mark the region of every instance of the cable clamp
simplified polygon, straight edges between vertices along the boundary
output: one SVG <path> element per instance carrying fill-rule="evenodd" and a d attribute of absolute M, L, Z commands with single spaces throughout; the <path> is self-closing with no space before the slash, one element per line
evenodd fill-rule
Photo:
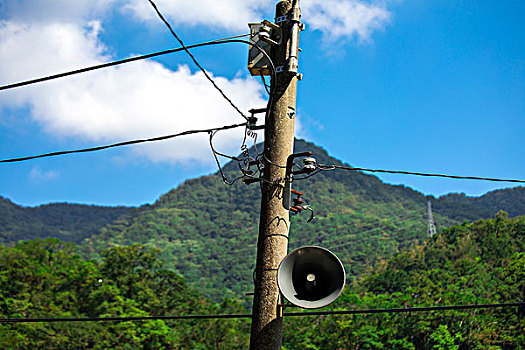
<path fill-rule="evenodd" d="M 258 119 L 255 115 L 256 114 L 266 113 L 267 112 L 267 108 L 261 108 L 257 109 L 253 108 L 248 111 L 251 115 L 247 120 L 247 128 L 253 131 L 254 130 L 264 129 L 264 125 L 257 126 L 256 124 Z"/>
<path fill-rule="evenodd" d="M 286 71 L 295 75 L 297 75 L 298 69 L 298 61 L 297 57 L 291 57 L 287 60 L 286 65 Z"/>
<path fill-rule="evenodd" d="M 284 71 L 284 66 L 278 66 L 275 68 L 275 72 L 278 73 L 283 73 Z"/>
<path fill-rule="evenodd" d="M 282 16 L 276 17 L 275 19 L 275 23 L 277 24 L 288 21 L 288 15 L 284 15 Z"/>
<path fill-rule="evenodd" d="M 275 18 L 275 24 L 279 24 L 285 22 L 299 22 L 300 20 L 301 15 L 301 11 L 299 7 L 296 7 L 291 10 L 289 14 L 281 16 Z"/>

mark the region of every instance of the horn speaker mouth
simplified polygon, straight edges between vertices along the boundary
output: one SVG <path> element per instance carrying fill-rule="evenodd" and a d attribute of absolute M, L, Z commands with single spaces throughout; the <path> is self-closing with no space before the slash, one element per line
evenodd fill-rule
<path fill-rule="evenodd" d="M 277 279 L 280 290 L 284 297 L 294 305 L 308 309 L 320 308 L 330 304 L 338 298 L 344 288 L 345 280 L 345 270 L 340 260 L 331 252 L 325 248 L 313 246 L 306 246 L 294 250 L 284 258 L 279 267 Z"/>

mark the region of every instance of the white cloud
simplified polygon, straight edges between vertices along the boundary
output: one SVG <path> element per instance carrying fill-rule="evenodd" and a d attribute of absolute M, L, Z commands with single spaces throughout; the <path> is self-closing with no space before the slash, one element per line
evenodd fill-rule
<path fill-rule="evenodd" d="M 74 137 L 93 142 L 112 142 L 135 138 L 144 138 L 242 122 L 243 120 L 207 81 L 201 72 L 193 73 L 185 66 L 179 66 L 177 70 L 173 71 L 154 61 L 142 61 L 4 92 L 0 97 L 0 107 L 20 107 L 30 104 L 32 116 L 52 135 Z M 88 28 L 72 24 L 42 24 L 24 25 L 3 21 L 0 26 L 0 56 L 7 58 L 0 67 L 0 82 L 10 82 L 108 60 L 103 56 L 104 48 L 97 38 L 99 26 L 96 22 Z M 137 146 L 136 150 L 155 161 L 182 161 L 187 160 L 212 161 L 206 137 L 192 137 L 188 136 L 172 142 L 161 142 L 147 146 Z M 264 105 L 261 86 L 253 78 L 238 78 L 230 80 L 222 77 L 214 77 L 217 83 L 235 102 L 243 111 Z M 225 151 L 237 153 L 242 133 L 226 132 L 217 139 L 217 145 Z"/>
<path fill-rule="evenodd" d="M 32 118 L 38 122 L 53 136 L 74 137 L 87 142 L 113 142 L 135 138 L 143 138 L 241 122 L 241 118 L 200 73 L 192 73 L 185 65 L 173 70 L 153 61 L 142 61 L 3 92 L 0 96 L 0 109 L 30 107 Z M 98 36 L 103 29 L 102 19 L 107 12 L 121 5 L 142 20 L 158 20 L 146 0 L 58 0 L 54 1 L 34 0 L 0 0 L 2 11 L 0 15 L 0 85 L 78 68 L 111 60 L 108 49 Z M 236 30 L 247 29 L 246 23 L 272 16 L 275 1 L 204 0 L 197 2 L 174 0 L 157 0 L 158 6 L 175 24 L 214 27 L 219 29 Z M 355 36 L 366 41 L 374 29 L 379 28 L 390 16 L 385 8 L 355 0 L 306 0 L 302 2 L 305 20 L 314 29 L 322 32 L 328 40 Z M 202 135 L 135 147 L 138 153 L 156 161 L 211 161 L 206 135 Z M 242 77 L 230 80 L 216 75 L 215 80 L 243 111 L 265 105 L 261 87 L 254 78 Z M 221 133 L 216 139 L 216 147 L 227 153 L 237 153 L 241 134 L 240 130 Z"/>
<path fill-rule="evenodd" d="M 51 22 L 47 23 L 26 23 L 15 21 L 0 21 L 0 56 L 2 60 L 0 67 L 0 82 L 5 83 L 44 76 L 106 61 L 109 57 L 104 55 L 105 46 L 98 41 L 98 35 L 101 29 L 100 21 L 89 21 L 81 25 L 70 23 Z"/>
<path fill-rule="evenodd" d="M 215 0 L 201 0 L 197 1 L 177 0 L 154 0 L 160 11 L 172 21 L 176 27 L 180 25 L 190 25 L 194 26 L 201 25 L 215 27 L 220 29 L 248 31 L 247 23 L 261 21 L 261 16 L 264 9 L 268 9 L 273 10 L 273 1 L 265 0 L 223 0 L 219 1 Z M 141 20 L 158 22 L 159 20 L 150 3 L 146 0 L 126 0 L 125 9 L 129 11 L 137 18 Z"/>
<path fill-rule="evenodd" d="M 117 0 L 0 0 L 0 17 L 4 19 L 18 21 L 26 23 L 50 22 L 77 23 L 80 21 L 101 16 L 117 2 Z"/>
<path fill-rule="evenodd" d="M 300 2 L 302 13 L 302 19 L 313 30 L 321 31 L 326 42 L 332 42 L 339 39 L 348 39 L 356 37 L 360 41 L 368 41 L 373 31 L 381 28 L 389 21 L 391 14 L 386 8 L 384 3 L 373 3 L 357 0 L 305 0 Z M 247 22 L 258 22 L 266 18 L 273 18 L 275 1 L 263 0 L 249 0 L 245 1 L 233 0 L 202 0 L 197 2 L 184 0 L 156 0 L 156 4 L 161 12 L 173 22 L 175 28 L 185 25 L 214 27 L 230 30 L 247 31 Z M 148 1 L 142 0 L 127 0 L 125 8 L 140 20 L 159 22 L 157 16 Z"/>
<path fill-rule="evenodd" d="M 322 32 L 326 41 L 331 42 L 341 39 L 357 37 L 359 41 L 368 41 L 373 31 L 381 28 L 390 20 L 391 14 L 386 8 L 384 4 L 372 4 L 361 1 L 353 0 L 309 0 L 302 2 L 303 15 L 306 21 L 313 30 L 318 30 Z"/>
<path fill-rule="evenodd" d="M 58 178 L 60 174 L 56 171 L 50 170 L 46 171 L 42 171 L 42 169 L 41 168 L 37 166 L 32 168 L 29 174 L 29 178 L 34 182 L 46 182 L 54 180 Z"/>

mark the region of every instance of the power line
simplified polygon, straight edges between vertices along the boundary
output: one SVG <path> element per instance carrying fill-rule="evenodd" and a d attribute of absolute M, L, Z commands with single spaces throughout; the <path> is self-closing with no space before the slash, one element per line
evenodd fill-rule
<path fill-rule="evenodd" d="M 456 179 L 475 180 L 502 182 L 525 183 L 525 180 L 513 179 L 491 178 L 487 177 L 467 176 L 449 175 L 445 174 L 427 173 L 414 172 L 397 170 L 372 169 L 346 166 L 334 165 L 324 165 L 318 164 L 319 169 L 324 170 L 328 170 L 339 169 L 353 171 L 359 171 L 384 173 L 409 175 L 431 177 L 439 177 Z"/>
<path fill-rule="evenodd" d="M 422 312 L 429 312 L 451 310 L 485 309 L 513 307 L 520 307 L 525 306 L 525 302 L 519 302 L 515 303 L 484 304 L 459 305 L 424 307 L 402 308 L 378 309 L 352 310 L 329 311 L 307 312 L 285 313 L 284 316 L 318 316 L 341 315 L 369 314 L 388 313 L 399 313 Z"/>
<path fill-rule="evenodd" d="M 323 245 L 333 246 L 333 249 L 337 249 L 351 245 L 355 245 L 355 242 L 351 240 L 355 237 L 355 234 L 363 235 L 372 233 L 379 232 L 389 231 L 390 227 L 377 227 L 367 230 L 359 231 L 359 230 L 354 233 L 348 234 L 346 236 L 334 239 L 335 240 L 330 240 L 329 237 L 323 237 Z M 304 243 L 298 242 L 292 242 L 294 246 L 302 246 L 320 244 L 317 242 L 312 242 L 312 240 L 307 241 L 302 242 Z M 418 223 L 414 223 L 414 224 L 407 226 L 407 229 L 419 225 Z M 400 243 L 397 241 L 393 243 Z M 351 241 L 346 243 L 345 241 Z"/>
<path fill-rule="evenodd" d="M 255 243 L 248 244 L 242 244 L 243 248 L 230 250 L 226 252 L 222 252 L 218 254 L 214 254 L 214 258 L 210 257 L 207 259 L 198 261 L 212 262 L 216 262 L 219 260 L 225 260 L 229 261 L 236 260 L 247 260 L 247 258 L 252 258 L 252 256 L 240 256 L 234 254 L 241 252 L 251 251 L 258 245 Z M 333 239 L 328 239 L 329 237 L 323 237 L 323 244 L 332 245 L 337 245 L 337 248 L 346 246 L 350 244 L 356 244 L 351 242 L 340 244 L 353 238 L 354 234 L 364 235 L 365 234 L 377 231 L 383 231 L 395 228 L 391 227 L 376 227 L 368 229 L 362 230 L 358 228 L 354 228 L 355 232 L 339 238 Z M 397 216 L 396 215 L 394 225 L 402 224 L 401 220 L 413 220 L 420 219 L 425 214 L 423 213 L 418 216 L 411 215 Z M 301 239 L 298 241 L 293 241 L 290 243 L 294 246 L 316 245 L 320 243 L 314 239 Z M 371 225 L 383 224 L 381 221 L 386 219 L 380 216 L 378 217 L 365 217 L 364 219 L 369 220 L 364 223 Z M 418 225 L 416 222 L 415 224 L 409 225 L 408 229 Z M 385 213 L 384 215 L 393 215 L 391 214 Z"/>
<path fill-rule="evenodd" d="M 244 248 L 236 249 L 214 255 L 214 258 L 209 257 L 203 260 L 201 259 L 197 262 L 218 262 L 219 260 L 222 262 L 226 261 L 230 263 L 234 261 L 241 262 L 249 262 L 255 258 L 253 255 L 256 252 L 252 250 L 256 247 L 256 244 L 244 244 Z M 323 245 L 328 246 L 332 246 L 334 250 L 352 245 L 356 245 L 354 241 L 343 243 L 352 239 L 352 235 L 346 235 L 348 236 L 341 237 L 334 240 L 323 239 Z M 312 245 L 318 245 L 319 241 L 309 240 L 301 240 L 297 242 L 292 241 L 290 246 L 297 247 Z M 358 234 L 363 235 L 377 231 L 381 232 L 389 229 L 389 227 L 377 227 L 370 229 L 357 231 Z M 421 219 L 417 216 L 404 216 L 403 217 L 399 217 L 396 219 Z M 220 266 L 216 266 L 216 269 L 220 271 L 224 270 L 225 268 Z M 411 228 L 418 225 L 417 223 L 407 227 Z M 189 259 L 192 257 L 186 256 L 182 259 Z M 241 252 L 245 255 L 235 255 Z M 378 223 L 376 222 L 371 222 L 370 224 Z M 394 223 L 399 225 L 399 222 Z"/>
<path fill-rule="evenodd" d="M 377 309 L 351 310 L 328 311 L 306 312 L 298 312 L 284 313 L 284 316 L 289 317 L 320 316 L 349 315 L 368 314 L 391 313 L 428 312 L 452 310 L 485 309 L 515 307 L 521 307 L 525 306 L 525 302 L 519 302 L 515 303 L 481 304 L 441 306 L 425 307 L 403 308 Z M 231 319 L 252 318 L 252 314 L 217 314 L 215 315 L 194 315 L 172 316 L 143 316 L 121 317 L 89 317 L 67 318 L 4 318 L 0 319 L 0 323 L 26 323 L 49 322 L 77 322 L 110 321 L 123 322 L 136 321 L 159 320 L 211 319 Z"/>
<path fill-rule="evenodd" d="M 0 323 L 26 323 L 49 322 L 82 322 L 105 321 L 112 321 L 121 322 L 136 321 L 159 320 L 173 320 L 196 319 L 212 319 L 251 318 L 251 314 L 232 314 L 230 315 L 224 314 L 222 315 L 194 315 L 172 316 L 142 316 L 120 317 L 90 317 L 68 318 L 29 318 L 25 319 L 17 318 L 8 319 L 10 318 L 0 319 Z"/>
<path fill-rule="evenodd" d="M 243 35 L 233 36 L 186 46 L 185 48 L 178 48 L 160 51 L 152 53 L 119 60 L 114 61 L 70 71 L 48 76 L 0 86 L 0 91 L 11 89 L 34 84 L 47 81 L 69 76 L 119 65 L 127 63 L 151 58 L 168 54 L 184 51 L 185 49 L 196 48 L 206 46 L 215 45 L 233 42 L 245 42 L 243 41 L 230 41 L 233 39 L 243 37 L 250 34 L 245 34 Z"/>
<path fill-rule="evenodd" d="M 236 124 L 213 128 L 193 130 L 181 132 L 180 133 L 162 136 L 144 139 L 139 139 L 127 141 L 106 145 L 87 148 L 74 150 L 61 151 L 53 152 L 37 155 L 6 159 L 0 160 L 0 163 L 9 163 L 25 161 L 40 158 L 44 158 L 69 154 L 78 153 L 84 153 L 98 151 L 112 148 L 125 146 L 142 143 L 160 141 L 187 135 L 201 133 L 208 133 L 220 130 L 225 130 L 245 126 L 245 122 L 240 124 Z"/>
<path fill-rule="evenodd" d="M 170 31 L 171 33 L 179 43 L 187 54 L 188 54 L 195 64 L 202 72 L 205 76 L 215 88 L 229 103 L 246 121 L 248 118 L 233 102 L 230 98 L 229 99 L 220 87 L 219 87 L 213 79 L 199 63 L 195 57 L 191 53 L 180 38 L 175 32 L 169 23 L 164 17 L 156 5 L 152 0 L 148 0 L 156 12 L 159 17 L 164 23 Z"/>
<path fill-rule="evenodd" d="M 165 140 L 175 137 L 196 133 L 205 132 L 210 133 L 215 131 L 228 129 L 247 125 L 247 123 L 242 123 L 223 127 L 200 130 L 189 131 L 177 134 L 122 142 L 114 144 L 83 149 L 75 150 L 53 152 L 34 156 L 23 157 L 0 160 L 0 163 L 10 163 L 61 155 L 76 153 L 92 152 L 106 149 L 140 143 Z M 100 65 L 92 66 L 76 70 L 40 78 L 12 84 L 0 87 L 0 90 L 4 90 L 24 86 L 68 76 L 117 65 L 171 53 L 183 51 L 183 48 L 178 48 L 135 57 L 111 62 Z M 255 47 L 269 60 L 271 67 L 272 77 L 275 77 L 275 68 L 268 54 L 258 45 L 245 40 L 235 39 L 230 39 L 245 36 L 241 35 L 192 45 L 185 48 L 192 48 L 215 45 L 230 43 L 242 43 Z M 270 95 L 266 110 L 269 111 L 272 103 L 272 95 Z"/>

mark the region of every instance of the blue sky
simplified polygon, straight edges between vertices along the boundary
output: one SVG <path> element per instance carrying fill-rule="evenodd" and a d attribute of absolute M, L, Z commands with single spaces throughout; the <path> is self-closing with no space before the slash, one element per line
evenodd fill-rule
<path fill-rule="evenodd" d="M 301 33 L 300 71 L 305 78 L 298 85 L 298 122 L 296 135 L 325 148 L 331 155 L 358 167 L 525 179 L 525 24 L 521 17 L 525 10 L 523 1 L 326 0 L 301 0 L 307 30 Z M 0 92 L 0 159 L 89 146 L 242 122 L 238 114 L 224 101 L 183 52 L 95 72 Z M 178 46 L 146 0 L 80 0 L 76 1 L 0 0 L 0 85 Z M 216 172 L 205 135 L 154 144 L 0 165 L 0 195 L 22 205 L 67 202 L 109 205 L 139 205 L 151 202 L 186 179 Z M 207 1 L 157 0 L 157 4 L 182 39 L 189 44 L 248 32 L 247 23 L 273 18 L 275 1 Z M 247 48 L 239 43 L 193 50 L 194 55 L 242 110 L 265 106 L 266 95 L 258 79 L 250 77 L 246 68 Z M 440 195 L 454 191 L 477 195 L 513 184 L 381 175 L 387 183 L 404 184 L 426 194 Z M 242 135 L 238 132 L 225 132 L 217 135 L 217 147 L 231 154 L 238 154 Z"/>

